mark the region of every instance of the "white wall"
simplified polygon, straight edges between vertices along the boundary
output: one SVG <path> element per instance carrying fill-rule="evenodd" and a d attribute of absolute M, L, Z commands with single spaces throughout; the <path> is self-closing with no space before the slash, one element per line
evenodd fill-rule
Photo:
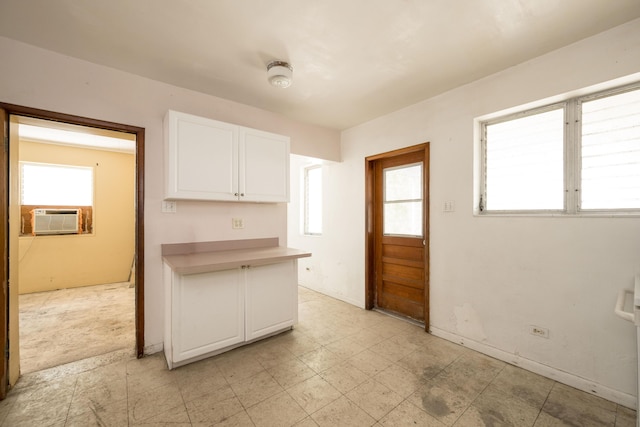
<path fill-rule="evenodd" d="M 342 299 L 364 306 L 364 186 L 364 157 L 429 141 L 431 157 L 430 186 L 430 264 L 431 328 L 434 333 L 571 384 L 628 405 L 634 405 L 636 365 L 634 326 L 614 316 L 613 309 L 618 289 L 632 286 L 633 276 L 640 273 L 640 218 L 474 217 L 474 118 L 549 97 L 633 74 L 640 70 L 640 19 L 449 92 L 343 132 L 342 139 L 342 162 L 330 165 L 325 182 L 325 235 L 304 248 L 319 248 L 323 256 L 310 258 L 311 273 L 300 272 L 302 282 Z M 533 336 L 527 332 L 529 324 L 550 328 L 549 340 Z M 455 201 L 455 212 L 443 214 L 443 203 L 450 200 Z"/>
<path fill-rule="evenodd" d="M 180 88 L 72 58 L 0 37 L 0 56 L 4 58 L 0 81 L 0 102 L 25 106 L 137 126 L 145 128 L 145 347 L 148 352 L 161 351 L 163 339 L 163 307 L 162 266 L 160 244 L 167 243 L 271 237 L 279 237 L 281 244 L 286 244 L 286 204 L 252 204 L 178 201 L 176 214 L 160 213 L 164 190 L 162 119 L 166 111 L 171 109 L 291 136 L 291 149 L 293 153 L 339 160 L 339 132 L 295 122 L 279 115 L 244 105 Z M 245 218 L 245 229 L 231 230 L 231 217 Z"/>

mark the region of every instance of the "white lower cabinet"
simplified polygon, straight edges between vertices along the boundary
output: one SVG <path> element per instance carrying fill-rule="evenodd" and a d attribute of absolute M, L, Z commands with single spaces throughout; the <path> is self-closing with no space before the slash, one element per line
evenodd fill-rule
<path fill-rule="evenodd" d="M 262 337 L 292 326 L 297 322 L 297 268 L 294 261 L 279 263 L 246 268 L 246 333 L 245 337 L 247 341 Z"/>
<path fill-rule="evenodd" d="M 297 321 L 297 259 L 259 266 L 245 266 L 235 269 L 193 274 L 177 274 L 165 264 L 166 312 L 164 352 L 170 369 L 223 352 L 248 342 L 291 328 Z"/>

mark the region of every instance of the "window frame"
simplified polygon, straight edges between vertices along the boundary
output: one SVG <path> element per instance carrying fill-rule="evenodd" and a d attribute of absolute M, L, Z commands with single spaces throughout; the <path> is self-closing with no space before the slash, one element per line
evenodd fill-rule
<path fill-rule="evenodd" d="M 635 217 L 640 216 L 640 208 L 586 209 L 582 209 L 581 205 L 582 141 L 582 103 L 640 89 L 640 81 L 631 84 L 578 96 L 561 101 L 530 108 L 484 120 L 478 120 L 479 129 L 480 161 L 478 182 L 480 187 L 475 205 L 475 213 L 480 216 L 578 216 Z M 486 210 L 487 192 L 487 126 L 493 125 L 552 110 L 558 108 L 564 108 L 563 159 L 563 181 L 564 205 L 563 209 L 495 210 Z"/>

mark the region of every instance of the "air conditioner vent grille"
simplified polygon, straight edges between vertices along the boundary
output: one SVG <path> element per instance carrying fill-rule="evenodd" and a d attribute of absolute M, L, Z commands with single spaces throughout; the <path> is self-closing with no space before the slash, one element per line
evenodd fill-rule
<path fill-rule="evenodd" d="M 82 231 L 81 222 L 82 220 L 81 209 L 34 209 L 32 212 L 32 229 L 34 235 L 43 235 L 47 234 L 51 235 L 60 234 L 78 234 Z"/>

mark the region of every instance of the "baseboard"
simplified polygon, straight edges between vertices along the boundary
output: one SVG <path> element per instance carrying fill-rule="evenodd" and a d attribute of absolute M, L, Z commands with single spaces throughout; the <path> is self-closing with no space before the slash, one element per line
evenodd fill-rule
<path fill-rule="evenodd" d="M 149 355 L 157 353 L 163 351 L 164 346 L 162 342 L 158 343 L 149 345 L 145 345 L 143 351 L 144 351 L 144 355 Z"/>
<path fill-rule="evenodd" d="M 303 284 L 299 284 L 299 286 L 303 287 L 310 290 L 314 291 L 333 298 L 350 304 L 360 308 L 365 308 L 361 301 L 351 300 L 353 299 L 348 298 L 343 295 L 337 294 L 326 289 L 317 289 L 307 285 Z"/>
<path fill-rule="evenodd" d="M 452 333 L 435 327 L 430 327 L 430 331 L 433 335 L 466 347 L 484 354 L 543 376 L 575 388 L 600 397 L 632 409 L 636 409 L 637 403 L 636 396 L 615 390 L 605 386 L 564 371 L 540 363 L 499 349 Z"/>

